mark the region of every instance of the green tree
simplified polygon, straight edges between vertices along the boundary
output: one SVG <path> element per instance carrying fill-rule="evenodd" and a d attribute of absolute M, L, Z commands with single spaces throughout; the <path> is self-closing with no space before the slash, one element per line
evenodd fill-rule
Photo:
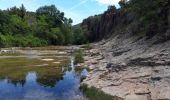
<path fill-rule="evenodd" d="M 22 4 L 20 8 L 20 17 L 24 19 L 24 18 L 26 14 L 26 9 L 23 4 Z"/>
<path fill-rule="evenodd" d="M 62 25 L 61 27 L 61 31 L 63 34 L 65 39 L 65 43 L 63 44 L 72 44 L 73 40 L 73 35 L 72 31 L 68 25 Z"/>
<path fill-rule="evenodd" d="M 39 16 L 43 15 L 46 16 L 49 22 L 49 24 L 52 24 L 53 26 L 57 26 L 62 24 L 63 19 L 64 15 L 64 13 L 60 13 L 60 11 L 54 6 L 56 5 L 53 5 L 49 6 L 45 6 L 41 7 L 36 10 L 37 17 L 39 20 Z"/>
<path fill-rule="evenodd" d="M 123 8 L 125 7 L 128 1 L 129 0 L 120 0 L 119 3 L 120 7 Z"/>
<path fill-rule="evenodd" d="M 44 6 L 43 6 L 37 9 L 36 12 L 28 12 L 22 3 L 21 7 L 18 8 L 15 6 L 6 10 L 0 10 L 0 44 L 2 47 L 17 46 L 40 46 L 48 44 L 49 45 L 55 45 L 72 44 L 73 40 L 73 33 L 71 27 L 72 22 L 73 22 L 71 18 L 69 18 L 69 19 L 64 16 L 64 12 L 60 12 L 55 6 L 56 5 Z"/>
<path fill-rule="evenodd" d="M 82 28 L 79 27 L 75 29 L 74 32 L 74 44 L 78 44 L 79 45 L 87 42 L 86 39 L 85 34 L 83 32 Z"/>
<path fill-rule="evenodd" d="M 57 45 L 61 45 L 65 43 L 65 38 L 62 32 L 61 33 L 61 29 L 59 27 L 57 28 L 52 28 L 51 31 L 51 35 L 52 35 L 50 40 L 52 44 Z"/>
<path fill-rule="evenodd" d="M 11 29 L 11 33 L 16 34 L 23 34 L 24 35 L 28 33 L 29 31 L 29 27 L 27 22 L 21 18 L 16 15 L 12 15 L 10 20 L 11 24 L 9 25 Z"/>
<path fill-rule="evenodd" d="M 5 12 L 0 10 L 0 32 L 1 34 L 5 34 L 9 33 L 10 28 L 9 27 L 10 23 L 11 25 L 10 20 L 10 16 L 6 13 Z"/>

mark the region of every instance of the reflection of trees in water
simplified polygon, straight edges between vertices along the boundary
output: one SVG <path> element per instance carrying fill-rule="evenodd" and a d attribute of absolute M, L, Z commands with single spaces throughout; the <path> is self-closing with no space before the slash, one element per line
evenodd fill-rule
<path fill-rule="evenodd" d="M 16 86 L 19 85 L 21 85 L 23 88 L 24 84 L 25 86 L 27 73 L 23 72 L 21 74 L 20 72 L 17 76 L 16 74 L 13 76 L 5 76 L 9 78 L 6 79 L 8 79 L 8 83 L 10 83 Z"/>
<path fill-rule="evenodd" d="M 62 79 L 63 73 L 68 70 L 67 68 L 69 63 L 67 59 L 62 60 L 60 64 L 52 64 L 54 63 L 50 62 L 49 66 L 36 66 L 34 65 L 39 65 L 43 62 L 39 62 L 39 60 L 30 60 L 24 59 L 20 58 L 22 59 L 5 59 L 1 60 L 0 67 L 0 82 L 2 79 L 2 81 L 6 80 L 9 81 L 7 82 L 16 86 L 17 85 L 21 85 L 23 86 L 27 83 L 25 82 L 30 80 L 27 80 L 27 76 L 29 72 L 34 72 L 36 73 L 34 81 L 37 81 L 37 84 L 44 85 L 42 86 L 47 86 L 54 87 L 57 81 Z"/>
<path fill-rule="evenodd" d="M 62 76 L 64 75 L 61 74 L 57 76 L 56 75 L 52 76 L 50 75 L 46 75 L 39 77 L 37 75 L 37 83 L 38 83 L 43 86 L 46 87 L 55 87 L 57 81 L 61 80 L 64 78 Z"/>
<path fill-rule="evenodd" d="M 43 86 L 48 87 L 54 87 L 55 86 L 57 81 L 62 80 L 63 79 L 62 75 L 63 76 L 62 68 L 61 67 L 57 69 L 51 68 L 47 68 L 46 70 L 42 71 L 37 71 L 37 80 L 36 78 L 37 83 Z"/>
<path fill-rule="evenodd" d="M 24 84 L 25 86 L 26 80 L 22 80 L 12 79 L 8 79 L 8 83 L 10 83 L 16 86 L 19 85 L 21 85 L 23 88 Z"/>
<path fill-rule="evenodd" d="M 63 79 L 63 75 L 66 70 L 62 71 L 62 67 L 55 69 L 56 68 L 47 67 L 43 67 L 45 68 L 40 68 L 36 70 L 35 69 L 36 75 L 35 79 L 34 79 L 37 83 L 38 84 L 45 87 L 54 87 L 56 85 L 57 81 L 61 80 Z M 22 72 L 21 72 L 17 75 L 14 77 L 15 76 L 8 77 L 8 75 L 6 74 L 2 74 L 4 75 L 0 77 L 6 77 L 7 77 L 8 83 L 15 85 L 15 86 L 20 85 L 23 87 L 26 83 L 27 80 L 26 79 L 27 75 L 29 71 L 24 71 Z M 2 80 L 6 78 L 1 78 L 0 79 L 0 80 L 3 79 Z"/>

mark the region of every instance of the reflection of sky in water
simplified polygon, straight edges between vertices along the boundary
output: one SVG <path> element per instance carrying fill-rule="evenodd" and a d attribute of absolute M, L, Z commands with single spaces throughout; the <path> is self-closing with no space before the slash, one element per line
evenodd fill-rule
<path fill-rule="evenodd" d="M 64 74 L 63 79 L 63 80 L 58 81 L 54 87 L 45 87 L 41 85 L 36 81 L 37 77 L 36 73 L 34 72 L 29 72 L 26 78 L 26 82 L 24 86 L 20 85 L 21 84 L 14 85 L 10 83 L 9 83 L 7 79 L 3 80 L 0 81 L 0 100 L 75 100 L 79 99 L 82 95 L 81 91 L 79 90 L 80 80 L 80 76 L 74 72 L 74 68 L 70 71 L 68 71 Z M 72 68 L 75 65 L 71 64 L 70 64 Z"/>
<path fill-rule="evenodd" d="M 83 69 L 81 73 L 81 76 L 85 76 L 85 78 L 88 74 L 88 73 L 87 69 Z"/>
<path fill-rule="evenodd" d="M 52 87 L 44 87 L 40 85 L 36 82 L 36 73 L 32 72 L 33 73 L 29 73 L 27 76 L 26 84 L 22 87 L 21 85 L 16 85 L 16 86 L 12 84 L 8 83 L 8 81 L 6 80 L 1 81 L 0 84 L 0 100 L 57 100 L 55 99 L 62 100 L 69 100 L 69 98 L 76 97 L 74 96 L 81 95 L 81 93 L 79 89 L 79 79 L 77 75 L 75 73 L 71 72 L 66 72 L 65 76 L 64 74 L 64 79 L 58 82 L 55 87 L 51 88 Z"/>

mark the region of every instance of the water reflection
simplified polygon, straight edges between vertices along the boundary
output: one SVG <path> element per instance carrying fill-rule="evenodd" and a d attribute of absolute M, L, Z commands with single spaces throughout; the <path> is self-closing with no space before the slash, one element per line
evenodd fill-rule
<path fill-rule="evenodd" d="M 60 68 L 55 69 L 50 67 L 41 67 L 37 69 L 35 69 L 31 71 L 23 71 L 23 73 L 19 73 L 19 75 L 16 75 L 18 77 L 0 76 L 1 77 L 6 77 L 0 80 L 0 100 L 79 100 L 82 98 L 82 94 L 80 90 L 79 91 L 80 79 L 80 75 L 77 74 L 74 70 L 73 59 L 71 59 L 71 61 L 70 65 L 68 68 L 64 68 L 64 71 L 62 67 Z M 72 67 L 71 68 L 71 70 L 68 70 L 69 67 Z M 15 74 L 18 72 L 16 70 L 16 72 Z"/>
<path fill-rule="evenodd" d="M 46 69 L 44 68 L 45 71 L 38 71 L 40 70 L 33 72 L 35 73 L 31 72 L 26 73 L 28 72 L 22 72 L 25 74 L 21 74 L 20 77 L 15 77 L 17 78 L 12 77 L 8 77 L 8 75 L 6 79 L 8 83 L 9 84 L 13 84 L 14 86 L 21 85 L 23 88 L 25 84 L 29 81 L 30 77 L 34 77 L 35 81 L 36 79 L 37 84 L 41 85 L 45 87 L 54 87 L 56 85 L 57 81 L 62 80 L 63 78 L 63 74 L 64 76 L 65 71 L 63 72 L 60 70 L 59 69 L 55 71 L 49 70 L 49 68 Z M 24 76 L 21 76 L 22 75 Z"/>
<path fill-rule="evenodd" d="M 12 79 L 8 79 L 8 83 L 10 83 L 16 86 L 19 85 L 21 85 L 23 88 L 24 84 L 25 86 L 26 80 L 18 80 Z"/>

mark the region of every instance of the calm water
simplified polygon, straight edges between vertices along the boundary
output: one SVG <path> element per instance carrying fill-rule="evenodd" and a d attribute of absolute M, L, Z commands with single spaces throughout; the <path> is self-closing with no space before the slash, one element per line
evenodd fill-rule
<path fill-rule="evenodd" d="M 83 75 L 87 75 L 87 71 L 85 70 L 84 70 L 80 73 L 76 73 L 74 69 L 73 61 L 72 57 L 69 66 L 70 68 L 71 66 L 71 70 L 66 70 L 65 72 L 62 68 L 62 71 L 64 71 L 64 75 L 63 73 L 60 77 L 55 78 L 54 76 L 48 76 L 48 73 L 46 73 L 46 76 L 40 77 L 36 71 L 31 71 L 26 74 L 26 76 L 25 80 L 19 80 L 21 81 L 6 79 L 1 79 L 0 82 L 0 100 L 80 100 L 82 97 L 82 93 L 79 89 L 80 83 L 80 76 Z"/>

